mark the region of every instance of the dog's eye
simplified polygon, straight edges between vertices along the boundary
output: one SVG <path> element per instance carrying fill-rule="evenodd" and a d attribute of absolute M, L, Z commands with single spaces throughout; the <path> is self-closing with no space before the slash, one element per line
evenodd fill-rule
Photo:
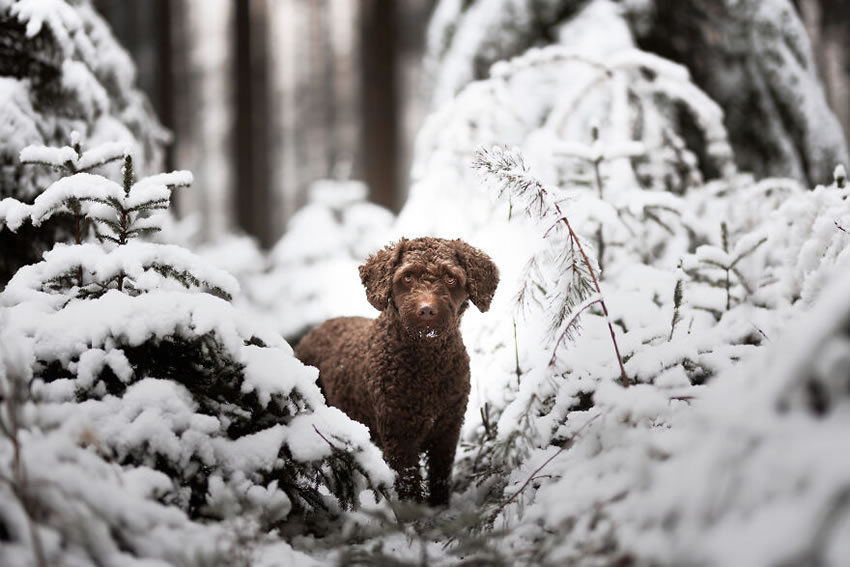
<path fill-rule="evenodd" d="M 445 278 L 447 283 L 451 285 L 455 283 L 455 278 L 453 275 L 449 274 L 447 274 Z"/>
<path fill-rule="evenodd" d="M 410 283 L 412 280 L 413 279 L 411 274 L 406 274 L 403 279 L 406 283 Z"/>

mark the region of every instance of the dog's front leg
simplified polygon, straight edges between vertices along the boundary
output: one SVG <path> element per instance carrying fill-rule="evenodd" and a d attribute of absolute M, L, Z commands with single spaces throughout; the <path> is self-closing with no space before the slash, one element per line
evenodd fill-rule
<path fill-rule="evenodd" d="M 389 465 L 397 474 L 395 486 L 400 499 L 422 502 L 422 481 L 419 463 L 419 453 L 407 443 L 399 439 L 385 442 L 385 456 Z"/>
<path fill-rule="evenodd" d="M 377 417 L 376 426 L 386 461 L 397 474 L 396 489 L 400 499 L 422 502 L 422 479 L 419 464 L 419 457 L 423 442 L 424 435 L 418 422 L 412 412 L 381 412 Z"/>
<path fill-rule="evenodd" d="M 429 440 L 426 447 L 428 461 L 429 506 L 440 506 L 449 504 L 451 481 L 451 473 L 460 432 L 460 423 L 447 424 Z"/>

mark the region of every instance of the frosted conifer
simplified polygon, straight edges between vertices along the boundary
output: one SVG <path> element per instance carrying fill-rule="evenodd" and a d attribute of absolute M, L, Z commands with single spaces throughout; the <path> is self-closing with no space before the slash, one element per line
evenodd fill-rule
<path fill-rule="evenodd" d="M 146 173 L 161 168 L 164 145 L 169 136 L 153 114 L 149 102 L 136 84 L 135 65 L 119 44 L 91 2 L 58 0 L 16 0 L 0 2 L 0 160 L 0 199 L 11 197 L 28 204 L 63 171 L 30 166 L 18 160 L 20 149 L 27 146 L 62 146 L 75 130 L 88 140 L 114 140 L 120 150 L 129 149 L 135 158 L 137 172 Z M 20 266 L 38 261 L 42 253 L 74 233 L 74 225 L 65 217 L 56 217 L 36 227 L 27 224 L 13 233 L 0 227 L 0 286 L 4 285 Z M 118 172 L 118 164 L 106 164 L 102 172 L 111 177 Z M 89 162 L 81 171 L 93 172 L 99 165 Z"/>
<path fill-rule="evenodd" d="M 287 523 L 292 531 L 324 531 L 339 514 L 358 505 L 361 491 L 372 488 L 378 500 L 393 478 L 365 429 L 326 405 L 315 382 L 315 371 L 295 360 L 290 346 L 276 333 L 254 323 L 226 300 L 240 289 L 235 279 L 182 247 L 145 241 L 144 235 L 159 230 L 173 189 L 191 183 L 191 173 L 179 171 L 135 179 L 133 158 L 116 144 L 83 151 L 78 138 L 69 147 L 26 147 L 21 157 L 37 167 L 52 166 L 66 173 L 29 204 L 8 198 L 0 202 L 0 217 L 12 231 L 28 221 L 36 226 L 52 217 L 69 214 L 78 219 L 79 233 L 71 244 L 57 243 L 39 263 L 19 269 L 0 296 L 0 314 L 8 324 L 9 340 L 26 345 L 33 363 L 31 382 L 34 394 L 23 401 L 34 420 L 30 428 L 44 428 L 50 439 L 77 436 L 95 452 L 82 470 L 98 470 L 104 459 L 129 471 L 157 472 L 157 501 L 179 508 L 191 518 L 222 521 L 239 516 L 251 521 L 256 534 Z M 101 540 L 84 533 L 66 535 L 94 563 L 103 563 Z M 107 517 L 90 522 L 91 529 L 113 534 L 115 539 L 144 537 L 130 534 L 133 529 Z M 122 160 L 121 182 L 84 171 L 90 163 Z M 69 432 L 57 429 L 49 418 L 57 403 L 70 415 Z M 36 508 L 54 510 L 58 503 L 48 491 L 31 504 Z M 63 533 L 71 522 L 59 511 L 49 528 Z M 98 505 L 84 496 L 73 496 L 75 505 L 86 511 Z M 55 546 L 45 552 L 55 556 Z"/>

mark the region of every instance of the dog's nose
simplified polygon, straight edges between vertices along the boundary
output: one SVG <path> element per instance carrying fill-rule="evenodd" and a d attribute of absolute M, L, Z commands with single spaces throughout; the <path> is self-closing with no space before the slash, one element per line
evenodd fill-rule
<path fill-rule="evenodd" d="M 428 303 L 424 303 L 420 305 L 418 312 L 419 317 L 423 319 L 432 319 L 436 317 L 437 312 L 433 305 Z"/>

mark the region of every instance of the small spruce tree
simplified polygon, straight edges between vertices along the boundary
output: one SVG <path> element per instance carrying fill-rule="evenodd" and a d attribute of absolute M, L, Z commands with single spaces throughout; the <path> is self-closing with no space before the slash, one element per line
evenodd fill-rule
<path fill-rule="evenodd" d="M 227 302 L 239 290 L 235 279 L 179 246 L 146 241 L 143 236 L 159 230 L 173 189 L 191 184 L 192 174 L 181 170 L 135 180 L 132 157 L 118 145 L 110 144 L 85 151 L 76 136 L 69 147 L 27 147 L 20 155 L 27 163 L 61 169 L 65 174 L 29 204 L 9 199 L 0 202 L 0 218 L 13 231 L 27 220 L 35 226 L 56 215 L 71 215 L 77 228 L 73 244 L 56 244 L 39 263 L 19 269 L 0 297 L 0 304 L 8 306 L 17 332 L 32 336 L 35 364 L 33 380 L 43 383 L 49 399 L 88 403 L 94 423 L 85 438 L 108 458 L 127 468 L 148 467 L 166 474 L 173 486 L 159 500 L 179 507 L 195 518 L 225 519 L 235 514 L 252 514 L 262 529 L 289 523 L 288 533 L 305 528 L 323 530 L 323 523 L 358 504 L 361 490 L 372 487 L 377 499 L 393 478 L 364 429 L 324 405 L 313 371 L 294 359 L 291 348 L 274 332 L 251 324 Z M 121 183 L 88 172 L 95 166 L 123 160 Z M 32 323 L 15 316 L 37 305 L 42 316 Z"/>

